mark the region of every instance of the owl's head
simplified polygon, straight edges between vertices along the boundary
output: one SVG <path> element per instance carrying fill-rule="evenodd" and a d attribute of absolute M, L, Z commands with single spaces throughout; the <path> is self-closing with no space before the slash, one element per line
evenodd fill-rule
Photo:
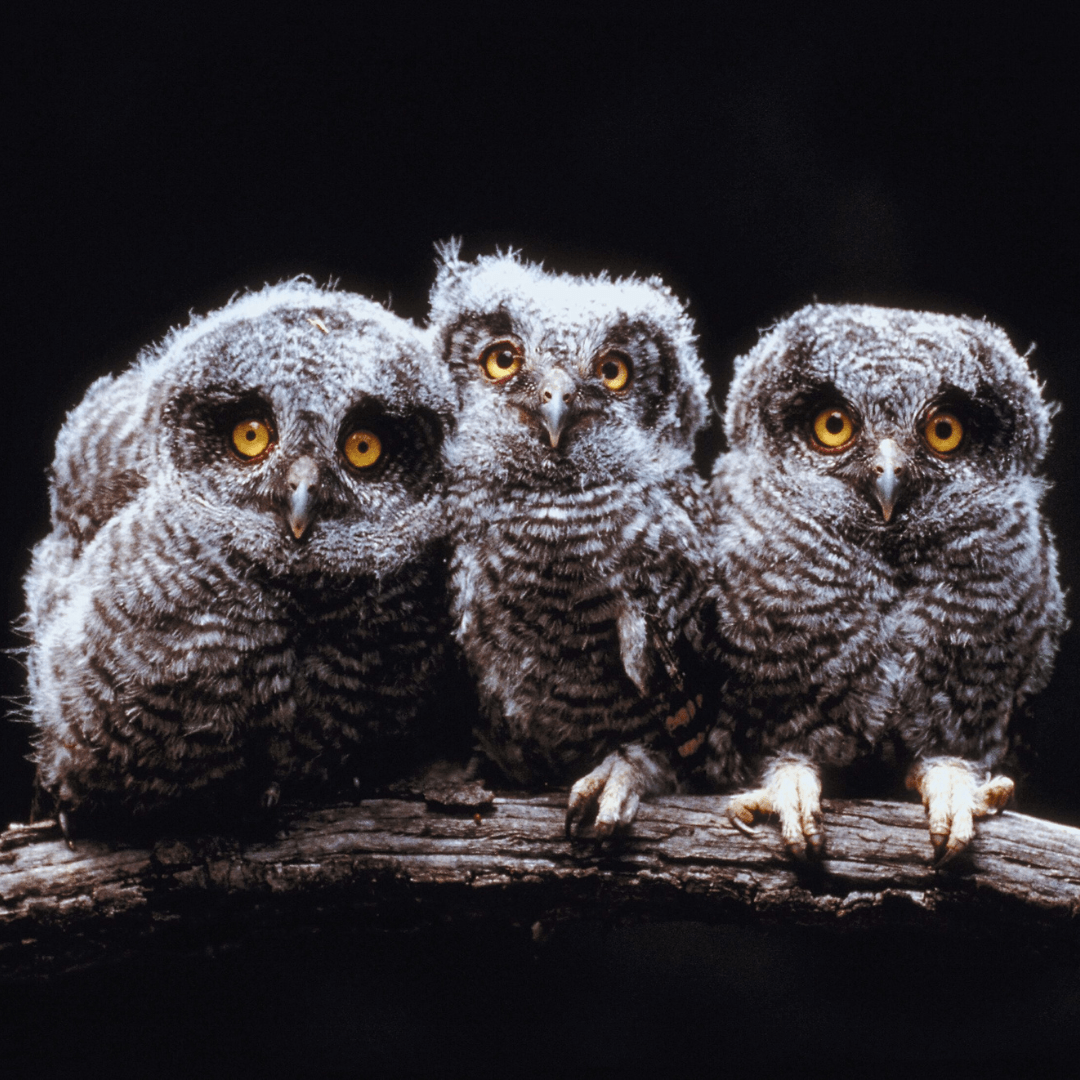
<path fill-rule="evenodd" d="M 750 353 L 738 360 L 726 410 L 725 429 L 732 450 L 751 450 L 809 499 L 831 499 L 842 491 L 857 492 L 857 500 L 836 499 L 821 506 L 846 504 L 868 522 L 897 524 L 924 499 L 934 499 L 945 484 L 962 504 L 990 480 L 1036 475 L 1046 453 L 1053 407 L 1044 402 L 1041 386 L 1002 330 L 986 322 L 968 318 L 867 306 L 814 304 L 774 326 Z"/>
<path fill-rule="evenodd" d="M 453 410 L 453 387 L 442 366 L 431 363 L 426 337 L 412 325 L 362 297 L 318 288 L 301 278 L 248 295 L 172 334 L 141 361 L 140 370 L 148 389 L 147 453 L 180 504 L 231 551 L 274 572 L 381 573 L 398 567 L 441 533 L 442 439 Z"/>
<path fill-rule="evenodd" d="M 431 301 L 430 321 L 436 344 L 458 383 L 461 407 L 453 458 L 456 467 L 485 478 L 555 473 L 612 480 L 666 475 L 689 464 L 696 434 L 706 420 L 708 384 L 697 353 L 692 322 L 685 309 L 659 279 L 580 277 L 550 273 L 511 254 L 482 257 L 471 263 L 459 260 L 457 245 L 444 245 Z"/>

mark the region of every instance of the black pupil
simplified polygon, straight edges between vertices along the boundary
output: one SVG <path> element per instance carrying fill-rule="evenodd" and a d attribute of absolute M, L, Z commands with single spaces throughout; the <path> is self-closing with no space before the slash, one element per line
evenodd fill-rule
<path fill-rule="evenodd" d="M 363 440 L 357 443 L 357 448 L 360 454 L 363 455 L 367 453 L 369 448 L 368 442 Z"/>
<path fill-rule="evenodd" d="M 254 441 L 258 435 L 254 429 L 250 429 L 245 433 L 245 438 L 249 441 Z"/>
<path fill-rule="evenodd" d="M 504 370 L 510 368 L 513 364 L 514 360 L 513 353 L 508 350 L 502 350 L 496 355 L 495 362 L 499 368 Z"/>
<path fill-rule="evenodd" d="M 951 421 L 940 420 L 935 423 L 935 434 L 938 440 L 943 441 L 947 441 L 953 436 L 953 427 Z"/>
<path fill-rule="evenodd" d="M 619 367 L 617 363 L 613 361 L 609 361 L 603 364 L 602 371 L 603 377 L 609 381 L 613 381 L 617 379 L 619 375 Z"/>
<path fill-rule="evenodd" d="M 827 419 L 825 423 L 825 427 L 828 432 L 833 435 L 838 435 L 844 430 L 844 420 L 842 414 L 838 413 L 833 413 Z"/>

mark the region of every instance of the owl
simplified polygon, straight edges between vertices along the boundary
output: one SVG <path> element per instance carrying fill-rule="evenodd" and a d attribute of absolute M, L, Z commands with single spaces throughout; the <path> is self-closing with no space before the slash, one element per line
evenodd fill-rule
<path fill-rule="evenodd" d="M 1006 751 L 1010 716 L 1047 681 L 1065 621 L 1053 540 L 1039 507 L 1047 485 L 1041 474 L 1053 413 L 1038 382 L 1001 329 L 974 319 L 872 307 L 811 305 L 778 324 L 737 364 L 724 419 L 730 450 L 717 461 L 713 479 L 718 525 L 720 629 L 726 662 L 720 720 L 710 733 L 710 770 L 714 777 L 740 781 L 759 774 L 762 786 L 735 798 L 730 810 L 734 823 L 748 826 L 757 812 L 776 812 L 788 848 L 801 855 L 821 849 L 821 773 L 868 762 L 905 773 L 925 804 L 936 858 L 950 859 L 971 840 L 974 819 L 1003 807 L 1014 786 L 1007 777 L 988 778 Z"/>
<path fill-rule="evenodd" d="M 444 245 L 429 312 L 435 347 L 459 386 L 457 429 L 447 444 L 453 548 L 450 582 L 457 637 L 478 689 L 481 717 L 477 735 L 481 747 L 511 781 L 529 787 L 575 783 L 570 794 L 567 828 L 573 833 L 594 810 L 596 834 L 603 837 L 632 820 L 641 797 L 670 788 L 704 744 L 705 700 L 699 681 L 697 609 L 716 562 L 708 556 L 710 501 L 692 465 L 693 440 L 708 418 L 707 387 L 689 314 L 659 279 L 558 276 L 508 253 L 462 262 L 457 244 Z"/>
<path fill-rule="evenodd" d="M 51 533 L 36 546 L 26 584 L 30 716 L 38 786 L 68 828 L 69 815 L 113 812 L 129 818 L 180 805 L 211 806 L 218 813 L 341 777 L 371 778 L 408 759 L 437 719 L 430 706 L 443 677 L 449 628 L 445 589 L 443 437 L 453 414 L 455 391 L 444 366 L 431 364 L 425 334 L 371 301 L 298 279 L 245 296 L 167 336 L 120 375 L 99 380 L 67 418 L 58 439 L 51 480 Z"/>

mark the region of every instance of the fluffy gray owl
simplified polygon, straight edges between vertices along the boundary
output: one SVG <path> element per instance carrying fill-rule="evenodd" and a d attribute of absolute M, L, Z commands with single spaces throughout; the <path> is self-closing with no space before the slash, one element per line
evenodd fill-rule
<path fill-rule="evenodd" d="M 777 325 L 737 364 L 724 421 L 731 450 L 717 462 L 714 483 L 720 521 L 722 629 L 729 668 L 723 696 L 723 721 L 710 733 L 713 772 L 738 779 L 760 770 L 765 784 L 732 803 L 733 821 L 749 824 L 755 812 L 777 812 L 784 841 L 796 854 L 822 845 L 819 772 L 875 756 L 902 765 L 926 805 L 936 855 L 949 858 L 970 842 L 974 818 L 1001 808 L 1012 792 L 1012 780 L 987 777 L 1006 751 L 1009 718 L 1023 701 L 1045 684 L 1065 621 L 1053 542 L 1039 508 L 1047 484 L 1040 477 L 1053 411 L 1042 399 L 1041 387 L 1002 331 L 981 320 L 862 306 L 812 305 Z"/>
<path fill-rule="evenodd" d="M 62 814 L 99 809 L 143 812 L 177 804 L 251 805 L 289 781 L 293 791 L 335 774 L 361 777 L 387 770 L 414 745 L 423 706 L 439 681 L 449 628 L 439 580 L 445 571 L 441 442 L 455 392 L 443 366 L 430 364 L 426 339 L 416 328 L 362 297 L 320 289 L 301 279 L 250 294 L 170 335 L 122 374 L 95 382 L 59 433 L 51 486 L 52 532 L 36 547 L 26 583 L 30 714 L 39 787 Z"/>
<path fill-rule="evenodd" d="M 455 435 L 447 444 L 454 524 L 451 588 L 459 640 L 478 687 L 482 714 L 478 737 L 484 751 L 516 782 L 530 786 L 578 781 L 571 792 L 567 828 L 572 831 L 595 807 L 598 836 L 632 820 L 641 796 L 664 790 L 676 780 L 674 767 L 704 748 L 702 699 L 691 677 L 699 633 L 691 618 L 703 586 L 697 574 L 715 563 L 705 553 L 709 501 L 692 467 L 693 438 L 707 418 L 707 388 L 690 320 L 683 306 L 660 281 L 555 275 L 506 254 L 462 262 L 456 245 L 445 246 L 432 296 L 430 317 L 437 345 L 459 385 L 461 403 Z"/>

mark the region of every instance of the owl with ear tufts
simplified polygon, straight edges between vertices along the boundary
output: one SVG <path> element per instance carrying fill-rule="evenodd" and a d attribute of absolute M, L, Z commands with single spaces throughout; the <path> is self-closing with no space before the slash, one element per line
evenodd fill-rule
<path fill-rule="evenodd" d="M 52 531 L 36 546 L 26 584 L 30 716 L 39 789 L 62 817 L 115 813 L 124 818 L 174 807 L 209 807 L 216 815 L 302 791 L 333 778 L 379 779 L 409 760 L 438 723 L 431 702 L 441 683 L 449 627 L 442 580 L 445 568 L 442 441 L 453 411 L 454 391 L 444 367 L 431 364 L 424 334 L 370 300 L 296 280 L 249 294 L 173 333 L 120 375 L 95 382 L 59 433 L 51 484 Z"/>
<path fill-rule="evenodd" d="M 710 734 L 710 768 L 720 779 L 760 779 L 761 787 L 733 799 L 732 821 L 747 828 L 757 813 L 777 813 L 787 847 L 800 856 L 822 848 L 821 774 L 873 761 L 904 772 L 925 803 L 933 848 L 941 861 L 957 854 L 972 838 L 975 819 L 1001 808 L 1013 792 L 1010 778 L 989 776 L 1007 751 L 1009 719 L 1048 679 L 1065 621 L 1054 543 L 1039 507 L 1047 485 L 1041 476 L 1053 411 L 1031 371 L 999 328 L 974 319 L 862 306 L 812 305 L 776 325 L 737 363 L 724 420 L 730 450 L 717 461 L 713 483 L 719 526 L 721 628 L 727 667 L 720 721 Z"/>
<path fill-rule="evenodd" d="M 707 386 L 687 310 L 660 281 L 554 275 L 509 253 L 463 262 L 456 244 L 443 246 L 429 314 L 436 347 L 458 384 L 461 403 L 455 433 L 447 445 L 453 527 L 451 588 L 460 644 L 478 688 L 482 715 L 477 736 L 484 751 L 513 782 L 533 787 L 577 782 L 571 791 L 567 825 L 572 833 L 594 812 L 596 832 L 601 837 L 632 821 L 641 797 L 669 789 L 704 748 L 705 709 L 696 611 L 715 562 L 708 555 L 710 503 L 692 464 L 695 435 L 708 419 Z"/>

